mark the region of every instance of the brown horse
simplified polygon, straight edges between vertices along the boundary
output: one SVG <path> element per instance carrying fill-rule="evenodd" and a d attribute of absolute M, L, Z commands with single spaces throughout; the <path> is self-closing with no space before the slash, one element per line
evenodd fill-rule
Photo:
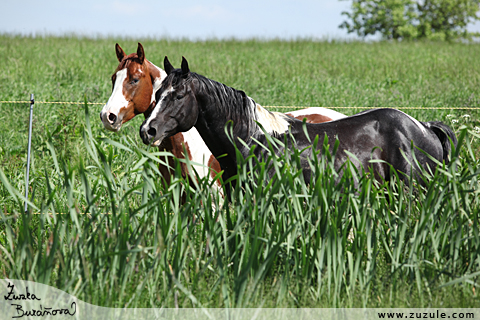
<path fill-rule="evenodd" d="M 119 64 L 112 77 L 112 92 L 111 96 L 101 112 L 100 117 L 106 129 L 113 131 L 119 131 L 122 124 L 130 120 L 138 114 L 143 114 L 147 119 L 156 104 L 155 95 L 166 75 L 165 71 L 156 66 L 146 59 L 143 46 L 138 42 L 137 52 L 127 55 L 117 43 L 115 48 Z M 168 151 L 178 158 L 185 159 L 184 149 L 201 179 L 208 175 L 213 178 L 221 169 L 219 164 L 206 145 L 197 130 L 193 127 L 186 132 L 181 132 L 163 140 L 159 147 L 160 151 Z M 330 121 L 346 117 L 342 114 L 326 108 L 315 107 L 289 112 L 285 114 L 301 120 L 305 118 L 308 123 L 318 123 Z M 170 168 L 161 165 L 159 169 L 167 184 L 170 183 L 173 160 L 170 156 L 168 160 Z M 259 123 L 266 122 L 273 115 L 259 106 L 259 110 L 265 110 L 263 117 L 258 119 Z M 193 173 L 189 173 L 186 165 L 182 163 L 182 176 L 196 177 Z"/>

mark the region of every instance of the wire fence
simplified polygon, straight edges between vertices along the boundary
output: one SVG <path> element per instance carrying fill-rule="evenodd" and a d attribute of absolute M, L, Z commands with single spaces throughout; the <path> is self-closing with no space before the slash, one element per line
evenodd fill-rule
<path fill-rule="evenodd" d="M 405 110 L 480 110 L 480 107 L 397 107 L 394 109 Z M 35 104 L 59 104 L 80 105 L 84 105 L 85 102 L 61 101 L 35 101 Z M 269 109 L 286 109 L 291 110 L 295 109 L 297 110 L 301 109 L 310 108 L 303 106 L 263 106 L 264 108 Z M 328 109 L 365 109 L 364 107 L 352 106 L 329 106 Z M 26 100 L 24 101 L 0 101 L 0 104 L 26 104 L 31 102 Z M 89 105 L 103 105 L 106 103 L 98 102 L 87 102 L 85 103 Z M 386 107 L 369 107 L 369 109 L 380 109 Z"/>
<path fill-rule="evenodd" d="M 59 101 L 39 101 L 35 100 L 35 104 L 70 104 L 74 105 L 79 104 L 85 104 L 85 102 Z M 27 100 L 23 101 L 0 101 L 0 104 L 19 104 L 30 103 L 30 101 L 25 101 Z M 87 102 L 88 105 L 102 105 L 106 103 L 94 102 Z"/>
<path fill-rule="evenodd" d="M 27 214 L 28 209 L 27 198 L 28 200 L 29 173 L 31 150 L 32 120 L 33 112 L 33 108 L 34 104 L 55 104 L 78 105 L 102 105 L 105 103 L 99 102 L 86 102 L 64 101 L 34 101 L 34 94 L 31 95 L 31 100 L 19 100 L 5 101 L 7 100 L 0 101 L 0 104 L 30 104 L 30 114 L 29 127 L 28 146 L 27 165 L 26 172 L 25 197 L 24 210 Z M 433 107 L 429 108 L 421 107 L 400 107 L 396 109 L 400 109 L 435 110 L 445 109 L 452 110 L 479 110 L 480 108 L 474 107 Z M 307 108 L 303 106 L 264 106 L 264 108 L 269 109 L 282 109 L 295 110 Z M 329 109 L 365 109 L 362 107 L 351 106 L 353 107 L 329 107 Z M 371 109 L 383 108 L 381 107 L 371 107 Z"/>

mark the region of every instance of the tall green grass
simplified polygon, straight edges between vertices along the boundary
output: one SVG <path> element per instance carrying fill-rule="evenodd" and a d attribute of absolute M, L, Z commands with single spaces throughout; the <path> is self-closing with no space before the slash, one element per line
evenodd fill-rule
<path fill-rule="evenodd" d="M 239 155 L 239 168 L 231 203 L 225 202 L 214 192 L 206 179 L 198 181 L 196 190 L 192 190 L 189 182 L 182 179 L 179 165 L 170 188 L 164 189 L 157 167 L 165 153 L 140 150 L 130 138 L 123 137 L 121 143 L 92 136 L 87 108 L 86 123 L 82 133 L 87 153 L 76 166 L 57 156 L 52 146 L 49 157 L 56 167 L 53 173 L 46 172 L 47 189 L 35 192 L 33 211 L 41 214 L 22 214 L 23 202 L 20 192 L 13 187 L 1 172 L 2 183 L 7 189 L 14 214 L 1 214 L 4 233 L 2 237 L 2 272 L 5 277 L 31 280 L 53 285 L 92 303 L 105 306 L 150 307 L 154 306 L 185 307 L 202 306 L 251 307 L 256 305 L 275 306 L 378 306 L 376 296 L 383 296 L 382 306 L 438 306 L 437 295 L 447 294 L 451 300 L 442 302 L 449 306 L 461 303 L 471 307 L 479 303 L 473 292 L 480 276 L 480 241 L 479 234 L 480 208 L 478 194 L 480 163 L 473 155 L 466 128 L 460 131 L 459 148 L 453 155 L 452 163 L 427 176 L 427 185 L 424 191 L 411 179 L 409 188 L 397 178 L 389 182 L 377 182 L 347 162 L 341 177 L 334 171 L 326 140 L 323 147 L 324 155 L 309 160 L 314 176 L 310 185 L 305 184 L 299 167 L 300 151 L 278 157 L 272 156 L 261 161 L 252 154 L 244 160 Z M 121 172 L 114 169 L 116 160 L 123 153 L 132 154 L 131 161 L 123 163 Z M 273 144 L 282 142 L 273 140 L 266 148 L 273 152 Z M 418 298 L 411 301 L 402 300 L 408 294 Z M 182 206 L 181 197 L 184 191 L 188 200 Z M 276 172 L 269 180 L 269 170 Z M 47 143 L 50 147 L 51 136 L 47 136 Z"/>
<path fill-rule="evenodd" d="M 139 116 L 126 125 L 120 134 L 105 133 L 98 118 L 99 106 L 36 104 L 34 111 L 33 161 L 31 172 L 31 211 L 39 214 L 22 214 L 29 107 L 16 104 L 0 104 L 0 164 L 0 272 L 3 277 L 31 280 L 53 285 L 93 304 L 115 307 L 221 307 L 281 306 L 286 307 L 421 307 L 478 307 L 479 263 L 479 186 L 480 154 L 478 109 L 479 72 L 477 45 L 429 43 L 334 43 L 303 41 L 208 41 L 202 42 L 142 40 L 148 59 L 159 65 L 166 53 L 175 66 L 183 54 L 194 71 L 243 90 L 260 104 L 337 107 L 358 107 L 357 111 L 379 106 L 444 108 L 466 106 L 469 110 L 404 110 L 421 121 L 442 120 L 454 127 L 460 142 L 451 164 L 428 176 L 426 190 L 419 190 L 414 182 L 406 186 L 402 181 L 378 182 L 347 164 L 340 182 L 329 161 L 335 154 L 309 160 L 316 179 L 307 186 L 299 171 L 299 152 L 261 160 L 251 156 L 239 160 L 239 172 L 231 204 L 210 189 L 208 180 L 199 180 L 195 190 L 180 176 L 179 163 L 171 185 L 165 190 L 157 167 L 166 155 L 143 145 L 138 137 Z M 0 52 L 7 60 L 0 67 L 0 100 L 24 100 L 34 91 L 37 100 L 106 102 L 111 90 L 110 76 L 117 64 L 113 49 L 116 39 L 24 38 L 2 35 Z M 119 39 L 126 52 L 136 50 L 136 41 Z M 269 168 L 276 173 L 274 179 L 266 179 Z M 351 115 L 355 109 L 337 109 Z M 181 197 L 185 192 L 187 200 L 182 206 Z M 325 143 L 320 136 L 318 147 Z"/>

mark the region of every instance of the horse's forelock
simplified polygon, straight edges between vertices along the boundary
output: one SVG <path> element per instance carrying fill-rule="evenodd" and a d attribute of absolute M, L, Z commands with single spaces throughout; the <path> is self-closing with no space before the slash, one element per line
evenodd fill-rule
<path fill-rule="evenodd" d="M 131 53 L 123 58 L 121 62 L 119 64 L 116 71 L 118 71 L 128 67 L 132 61 L 140 64 L 140 61 L 138 57 L 137 53 Z M 145 59 L 143 64 L 142 65 L 146 66 L 148 69 L 148 63 L 145 63 L 149 60 Z"/>

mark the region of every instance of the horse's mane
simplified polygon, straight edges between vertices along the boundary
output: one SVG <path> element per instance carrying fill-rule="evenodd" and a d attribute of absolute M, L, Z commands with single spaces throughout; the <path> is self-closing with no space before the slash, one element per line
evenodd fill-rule
<path fill-rule="evenodd" d="M 283 114 L 276 112 L 270 112 L 259 105 L 243 91 L 228 86 L 199 74 L 193 72 L 189 72 L 187 77 L 184 81 L 187 83 L 197 80 L 198 84 L 197 91 L 203 97 L 204 101 L 200 101 L 205 105 L 216 107 L 215 117 L 220 119 L 222 118 L 232 120 L 233 124 L 233 134 L 237 136 L 241 134 L 250 136 L 257 132 L 262 132 L 256 121 L 257 121 L 268 131 L 272 131 L 271 135 L 285 131 L 276 129 L 286 127 L 288 117 Z M 162 87 L 164 90 L 170 86 L 175 87 L 178 77 L 183 77 L 180 69 L 176 69 L 163 80 Z M 156 93 L 156 101 L 160 100 L 160 89 Z"/>
<path fill-rule="evenodd" d="M 206 93 L 202 96 L 207 97 L 205 102 L 209 105 L 214 105 L 223 114 L 218 114 L 219 117 L 224 117 L 233 121 L 233 133 L 238 134 L 243 126 L 245 126 L 249 135 L 251 130 L 257 127 L 253 121 L 255 118 L 255 108 L 253 107 L 255 103 L 244 91 L 235 89 L 219 82 L 207 78 L 207 77 L 191 72 L 190 73 L 190 77 L 197 80 L 200 85 L 198 89 L 200 93 Z"/>

